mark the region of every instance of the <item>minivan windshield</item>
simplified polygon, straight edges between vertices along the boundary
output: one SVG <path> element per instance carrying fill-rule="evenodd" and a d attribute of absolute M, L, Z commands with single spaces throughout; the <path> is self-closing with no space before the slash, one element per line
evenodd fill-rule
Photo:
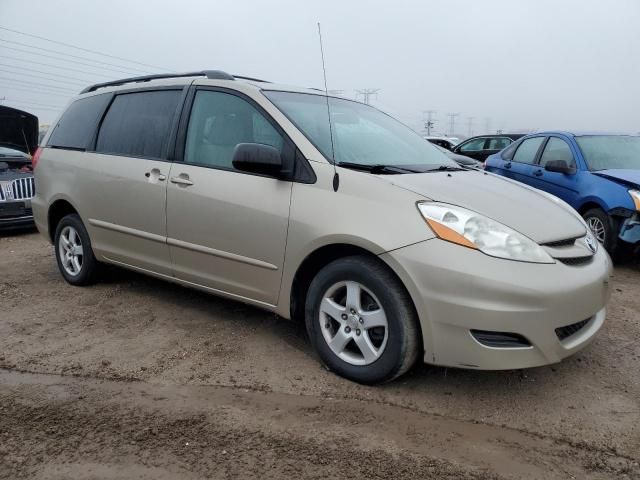
<path fill-rule="evenodd" d="M 395 168 L 395 173 L 421 172 L 437 170 L 460 169 L 457 164 L 412 130 L 388 115 L 370 106 L 354 101 L 329 97 L 333 134 L 333 146 L 336 164 L 345 166 L 379 167 L 387 166 Z M 332 162 L 332 145 L 328 119 L 326 97 L 321 95 L 278 91 L 265 91 L 263 92 L 316 147 L 328 160 Z M 404 167 L 402 171 L 394 167 Z"/>
<path fill-rule="evenodd" d="M 640 136 L 610 135 L 592 135 L 588 136 L 579 136 L 575 138 L 591 171 L 610 169 L 640 169 Z"/>

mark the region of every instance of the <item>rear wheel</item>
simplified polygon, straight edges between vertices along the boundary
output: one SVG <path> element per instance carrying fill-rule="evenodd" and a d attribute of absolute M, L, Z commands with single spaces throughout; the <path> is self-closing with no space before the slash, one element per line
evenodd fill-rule
<path fill-rule="evenodd" d="M 617 243 L 617 238 L 615 234 L 614 224 L 614 220 L 602 210 L 598 208 L 594 208 L 587 211 L 582 215 L 588 227 L 596 238 L 611 255 L 614 251 Z"/>
<path fill-rule="evenodd" d="M 416 314 L 411 301 L 404 287 L 388 268 L 376 260 L 362 256 L 338 259 L 321 270 L 311 283 L 306 302 L 306 326 L 314 348 L 327 367 L 342 376 L 359 383 L 372 384 L 389 381 L 405 373 L 415 363 L 420 345 Z"/>
<path fill-rule="evenodd" d="M 77 214 L 71 214 L 62 218 L 57 226 L 54 240 L 56 256 L 59 269 L 65 280 L 70 284 L 79 286 L 94 283 L 98 271 L 99 265 L 93 253 L 90 240 L 87 232 L 80 218 Z"/>

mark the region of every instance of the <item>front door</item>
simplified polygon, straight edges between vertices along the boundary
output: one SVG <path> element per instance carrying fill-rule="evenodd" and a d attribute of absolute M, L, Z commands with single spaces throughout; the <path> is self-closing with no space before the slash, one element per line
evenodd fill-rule
<path fill-rule="evenodd" d="M 538 165 L 533 172 L 533 186 L 550 193 L 560 198 L 571 205 L 576 205 L 578 197 L 579 185 L 578 187 L 579 178 L 573 153 L 568 143 L 559 137 L 551 136 L 547 142 L 543 151 Z M 568 166 L 573 168 L 574 173 L 570 174 L 549 171 L 545 169 L 547 162 L 561 160 L 565 161 Z"/>
<path fill-rule="evenodd" d="M 232 166 L 232 157 L 235 146 L 240 143 L 260 143 L 273 146 L 282 152 L 285 138 L 258 106 L 248 99 L 233 93 L 202 88 L 195 92 L 186 130 L 182 161 L 172 164 L 167 192 L 167 234 L 175 276 L 182 280 L 207 287 L 236 296 L 272 305 L 276 303 L 280 287 L 287 235 L 292 183 L 268 177 L 240 172 Z"/>

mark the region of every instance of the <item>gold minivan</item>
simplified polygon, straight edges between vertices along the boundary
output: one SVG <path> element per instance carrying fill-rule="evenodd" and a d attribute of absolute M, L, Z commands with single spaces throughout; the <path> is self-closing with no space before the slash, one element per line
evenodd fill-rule
<path fill-rule="evenodd" d="M 294 88 L 214 71 L 132 78 L 88 87 L 67 107 L 34 156 L 36 195 L 32 203 L 37 229 L 54 243 L 59 272 L 71 285 L 87 285 L 96 280 L 102 263 L 116 265 L 261 307 L 286 318 L 304 319 L 313 347 L 329 369 L 360 383 L 386 382 L 406 372 L 418 357 L 431 364 L 478 369 L 515 369 L 557 362 L 588 345 L 603 324 L 609 292 L 610 260 L 575 211 L 551 195 L 482 171 L 460 167 L 410 129 L 375 108 L 313 89 Z"/>

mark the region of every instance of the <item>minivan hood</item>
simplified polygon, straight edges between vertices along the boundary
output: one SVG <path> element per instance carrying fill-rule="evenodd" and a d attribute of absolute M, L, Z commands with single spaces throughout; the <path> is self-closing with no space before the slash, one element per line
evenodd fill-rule
<path fill-rule="evenodd" d="M 0 106 L 0 145 L 18 150 L 28 154 L 33 154 L 37 148 L 38 142 L 39 126 L 39 122 L 37 117 L 27 112 L 5 106 Z"/>
<path fill-rule="evenodd" d="M 608 169 L 606 170 L 600 170 L 592 172 L 593 174 L 633 187 L 640 188 L 640 170 L 632 169 Z"/>
<path fill-rule="evenodd" d="M 460 206 L 481 214 L 499 222 L 525 235 L 539 244 L 583 236 L 587 233 L 585 226 L 568 206 L 551 196 L 532 188 L 492 174 L 476 171 L 461 171 L 459 172 L 436 172 L 417 174 L 387 175 L 381 177 L 397 186 L 421 195 L 428 199 Z"/>

